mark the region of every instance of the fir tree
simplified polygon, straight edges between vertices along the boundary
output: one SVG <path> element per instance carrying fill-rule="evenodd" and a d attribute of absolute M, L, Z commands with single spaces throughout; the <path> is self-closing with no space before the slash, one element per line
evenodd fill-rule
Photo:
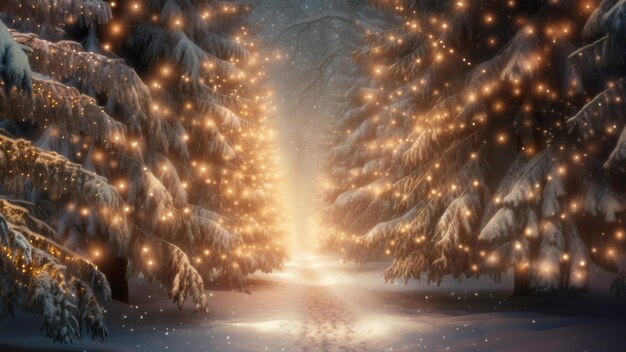
<path fill-rule="evenodd" d="M 596 10 L 572 1 L 502 2 L 498 1 L 372 1 L 399 16 L 395 27 L 371 35 L 367 46 L 356 56 L 370 71 L 370 79 L 385 77 L 384 84 L 368 84 L 377 89 L 371 111 L 356 116 L 353 131 L 393 131 L 386 143 L 377 141 L 355 165 L 355 152 L 345 153 L 359 180 L 337 186 L 329 198 L 334 205 L 351 202 L 360 208 L 335 222 L 351 224 L 352 232 L 338 247 L 348 249 L 348 258 L 358 258 L 370 248 L 382 248 L 395 259 L 386 274 L 386 279 L 427 277 L 438 284 L 445 275 L 457 277 L 500 272 L 513 267 L 516 273 L 516 293 L 585 289 L 591 263 L 615 272 L 617 255 L 623 246 L 620 226 L 624 203 L 619 179 L 623 168 L 621 131 L 623 58 L 623 1 L 602 1 Z M 354 150 L 365 147 L 352 141 L 354 132 L 338 144 Z M 383 166 L 369 174 L 364 167 L 372 161 Z"/>
<path fill-rule="evenodd" d="M 204 280 L 222 278 L 239 283 L 245 291 L 245 276 L 257 270 L 268 272 L 281 267 L 283 254 L 277 191 L 272 185 L 274 176 L 272 130 L 267 113 L 268 102 L 262 82 L 264 74 L 260 69 L 258 55 L 254 49 L 256 43 L 235 25 L 240 15 L 249 11 L 248 6 L 235 3 L 197 1 L 148 1 L 142 5 L 141 11 L 134 10 L 134 3 L 120 3 L 119 8 L 119 22 L 110 24 L 111 41 L 119 43 L 119 52 L 130 60 L 146 80 L 156 82 L 155 93 L 168 103 L 166 114 L 170 116 L 188 147 L 189 157 L 185 160 L 177 159 L 179 173 L 167 178 L 180 181 L 173 185 L 191 206 L 189 212 L 218 225 L 236 238 L 233 248 L 213 253 L 213 247 L 189 243 L 194 261 L 202 264 Z M 118 26 L 131 29 L 116 39 Z"/>
<path fill-rule="evenodd" d="M 205 285 L 213 279 L 225 277 L 245 287 L 245 276 L 257 270 L 269 271 L 281 266 L 283 256 L 278 213 L 273 196 L 273 155 L 271 133 L 260 84 L 262 73 L 253 64 L 256 55 L 234 39 L 228 19 L 245 9 L 240 5 L 216 2 L 199 16 L 189 1 L 147 4 L 115 2 L 121 12 L 113 11 L 105 1 L 34 1 L 31 7 L 11 0 L 0 5 L 1 16 L 16 31 L 0 28 L 2 65 L 0 73 L 5 89 L 0 95 L 0 114 L 3 118 L 2 157 L 2 216 L 4 313 L 12 313 L 15 306 L 44 314 L 46 335 L 62 343 L 81 336 L 81 320 L 86 323 L 94 337 L 107 337 L 100 303 L 111 299 L 111 289 L 106 280 L 113 278 L 113 297 L 127 299 L 126 287 L 119 280 L 119 274 L 129 277 L 140 274 L 163 283 L 172 299 L 180 308 L 189 296 L 199 311 L 209 313 Z M 181 7 L 189 17 L 185 33 L 169 27 Z M 101 41 L 124 37 L 146 56 Z M 178 78 L 157 84 L 152 73 L 170 69 Z M 163 13 L 138 16 L 135 6 L 154 6 Z M 146 36 L 160 45 L 146 48 Z M 115 265 L 129 263 L 127 272 Z M 131 23 L 137 32 L 125 31 Z M 201 42 L 197 46 L 186 34 Z"/>

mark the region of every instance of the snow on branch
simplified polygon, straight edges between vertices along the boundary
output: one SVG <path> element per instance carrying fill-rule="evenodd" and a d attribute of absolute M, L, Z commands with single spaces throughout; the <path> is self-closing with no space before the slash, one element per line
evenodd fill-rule
<path fill-rule="evenodd" d="M 243 45 L 236 41 L 220 34 L 218 28 L 213 28 L 213 21 L 207 21 L 201 17 L 201 12 L 188 0 L 180 0 L 178 1 L 169 1 L 160 9 L 161 13 L 160 20 L 164 23 L 170 23 L 184 17 L 185 21 L 184 31 L 190 37 L 202 48 L 207 52 L 223 60 L 239 60 L 243 62 L 247 62 L 250 56 L 249 52 Z"/>
<path fill-rule="evenodd" d="M 539 222 L 537 214 L 532 208 L 528 208 L 526 212 L 517 212 L 509 208 L 500 208 L 490 219 L 490 220 L 482 229 L 478 237 L 479 241 L 495 244 L 500 244 L 513 241 L 522 234 L 529 238 L 537 238 L 539 235 Z"/>
<path fill-rule="evenodd" d="M 401 216 L 388 221 L 379 223 L 364 235 L 363 238 L 364 243 L 370 246 L 381 244 L 388 240 L 397 232 L 402 231 L 403 226 L 411 219 L 415 217 L 419 209 L 419 206 L 415 206 Z"/>
<path fill-rule="evenodd" d="M 0 66 L 0 81 L 4 82 L 5 91 L 9 91 L 15 87 L 28 93 L 32 90 L 31 73 L 27 57 L 17 43 L 12 38 L 8 30 L 2 21 L 0 21 L 0 62 L 3 62 Z"/>
<path fill-rule="evenodd" d="M 619 34 L 623 35 L 623 34 L 626 29 L 626 0 L 618 0 L 602 17 L 603 25 L 610 33 Z M 606 9 L 606 5 L 602 3 L 599 7 L 600 12 L 601 11 Z M 614 1 L 606 1 L 608 4 Z"/>
<path fill-rule="evenodd" d="M 87 91 L 93 87 L 97 93 L 106 95 L 114 100 L 121 113 L 121 120 L 131 132 L 143 129 L 143 135 L 152 149 L 165 153 L 169 150 L 174 150 L 183 158 L 188 157 L 186 146 L 180 135 L 163 119 L 148 88 L 135 71 L 121 59 L 112 59 L 105 56 L 84 51 L 81 45 L 75 42 L 63 41 L 54 43 L 41 39 L 34 34 L 25 34 L 12 31 L 13 38 L 20 44 L 31 49 L 27 51 L 33 70 L 59 81 L 70 79 L 77 79 L 80 90 Z M 109 120 L 101 108 L 96 107 L 94 102 L 81 95 L 79 101 L 88 108 L 83 110 L 92 111 L 93 116 L 102 115 L 102 120 Z M 49 88 L 59 88 L 58 84 L 53 84 L 36 76 L 37 83 Z M 60 88 L 65 97 L 75 95 L 73 88 Z M 79 107 L 74 98 L 70 98 L 70 105 Z M 121 133 L 112 132 L 112 138 L 121 137 Z M 116 129 L 122 130 L 122 126 L 112 122 Z M 97 129 L 106 132 L 106 128 Z M 113 142 L 121 144 L 122 140 Z"/>
<path fill-rule="evenodd" d="M 69 78 L 75 78 L 84 86 L 93 86 L 96 92 L 114 98 L 118 103 L 132 105 L 137 109 L 147 111 L 152 105 L 152 100 L 149 89 L 142 81 L 135 71 L 121 59 L 112 59 L 105 56 L 85 51 L 79 43 L 68 41 L 52 42 L 41 39 L 35 34 L 25 34 L 13 31 L 11 33 L 16 42 L 30 49 L 26 52 L 33 70 L 59 81 Z"/>
<path fill-rule="evenodd" d="M 42 330 L 47 337 L 61 343 L 71 343 L 73 339 L 82 337 L 81 324 L 85 322 L 93 338 L 105 339 L 108 335 L 104 320 L 104 315 L 99 301 L 110 301 L 110 289 L 104 275 L 98 271 L 93 264 L 49 240 L 30 232 L 23 234 L 15 229 L 13 225 L 0 216 L 0 241 L 4 245 L 0 257 L 0 269 L 7 280 L 2 281 L 7 286 L 1 288 L 14 294 L 5 295 L 3 311 L 13 314 L 15 306 L 21 303 L 22 310 L 43 315 L 44 320 Z"/>
<path fill-rule="evenodd" d="M 199 155 L 204 155 L 219 162 L 235 162 L 239 155 L 239 153 L 231 144 L 228 137 L 221 132 L 213 119 L 215 115 L 209 115 L 199 120 L 204 120 L 199 127 L 190 129 L 191 140 L 195 142 L 189 146 L 190 151 Z M 232 113 L 228 110 L 219 109 L 214 111 L 222 111 L 227 114 L 218 122 L 227 131 L 232 132 L 234 128 L 240 129 L 240 123 L 231 121 Z"/>
<path fill-rule="evenodd" d="M 564 225 L 566 229 L 565 235 L 566 239 L 567 266 L 566 270 L 569 270 L 569 275 L 566 276 L 567 282 L 567 289 L 574 292 L 584 290 L 586 289 L 586 285 L 589 274 L 589 265 L 586 264 L 590 262 L 588 248 L 578 227 L 571 219 L 567 219 Z M 564 259 L 562 255 L 560 259 Z"/>
<path fill-rule="evenodd" d="M 414 142 L 402 157 L 403 167 L 408 168 L 413 167 L 430 160 L 450 147 L 450 145 L 461 138 L 466 140 L 472 136 L 476 137 L 478 133 L 471 133 L 478 130 L 485 121 L 487 117 L 485 104 L 482 101 L 469 103 L 458 109 L 451 111 L 444 107 L 445 101 L 439 107 L 440 111 L 434 109 L 429 113 L 431 121 L 428 126 L 417 131 L 418 135 L 414 137 Z M 463 143 L 468 148 L 472 148 L 473 143 Z M 451 127 L 445 127 L 445 121 L 450 121 Z M 462 127 L 452 131 L 457 125 Z M 457 99 L 451 99 L 452 102 Z"/>
<path fill-rule="evenodd" d="M 533 269 L 537 274 L 531 276 L 531 287 L 539 291 L 555 291 L 561 287 L 560 281 L 561 273 L 561 258 L 566 249 L 565 244 L 565 235 L 560 221 L 555 219 L 550 221 L 544 221 L 541 227 L 540 246 L 539 257 L 533 263 Z"/>
<path fill-rule="evenodd" d="M 241 240 L 240 236 L 232 234 L 212 218 L 201 216 L 188 205 L 182 205 L 183 209 L 179 209 L 175 206 L 173 197 L 157 177 L 148 170 L 142 170 L 141 166 L 136 166 L 137 170 L 133 172 L 135 180 L 129 190 L 128 203 L 134 205 L 144 213 L 149 214 L 150 218 L 141 224 L 143 230 L 166 241 L 177 244 L 184 249 L 192 249 L 197 246 L 208 247 L 217 252 L 224 253 L 230 253 Z"/>
<path fill-rule="evenodd" d="M 624 105 L 623 98 L 626 91 L 626 80 L 620 79 L 619 81 L 600 93 L 592 100 L 586 104 L 573 116 L 567 120 L 567 125 L 571 133 L 580 136 L 583 141 L 587 142 L 594 139 L 604 138 L 607 130 L 612 130 L 616 124 L 623 125 L 625 117 L 623 109 Z M 621 135 L 616 144 L 605 165 L 606 168 L 611 171 L 617 171 L 626 159 L 626 144 Z"/>
<path fill-rule="evenodd" d="M 467 273 L 470 267 L 470 256 L 469 251 L 474 245 L 474 238 L 480 219 L 485 198 L 481 188 L 468 186 L 467 190 L 449 204 L 447 208 L 440 216 L 435 227 L 432 240 L 434 243 L 434 256 L 433 267 L 430 272 L 430 275 L 436 277 L 439 282 L 444 275 L 451 274 L 458 277 L 459 274 Z"/>
<path fill-rule="evenodd" d="M 185 189 L 175 166 L 168 158 L 160 154 L 154 153 L 150 153 L 145 156 L 147 160 L 146 164 L 149 165 L 151 170 L 153 170 L 154 175 L 163 185 L 172 197 L 173 203 L 177 206 L 181 206 L 187 203 L 188 198 L 186 189 Z"/>
<path fill-rule="evenodd" d="M 423 121 L 424 125 L 412 131 L 411 136 L 414 141 L 410 148 L 403 154 L 403 162 L 405 167 L 415 166 L 435 156 L 441 151 L 459 138 L 469 134 L 473 131 L 484 129 L 488 118 L 486 101 L 488 94 L 482 97 L 482 91 L 492 92 L 502 80 L 504 83 L 530 81 L 537 73 L 537 68 L 530 58 L 539 46 L 540 41 L 533 36 L 528 35 L 527 28 L 521 28 L 500 54 L 470 70 L 462 79 L 466 84 L 460 89 L 436 104 L 418 117 L 418 121 Z"/>
<path fill-rule="evenodd" d="M 58 82 L 49 80 L 33 73 L 33 88 L 32 96 L 23 91 L 13 90 L 9 92 L 5 91 L 0 91 L 0 112 L 5 118 L 17 121 L 35 121 L 44 128 L 54 125 L 64 132 L 71 134 L 86 133 L 107 145 L 122 146 L 125 138 L 125 126 L 114 120 L 104 112 L 103 108 L 97 105 L 95 99 L 79 93 L 76 89 L 64 85 Z"/>
<path fill-rule="evenodd" d="M 20 205 L 15 204 L 8 199 L 0 196 L 0 214 L 12 224 L 18 226 L 29 229 L 36 233 L 40 234 L 49 239 L 58 240 L 58 234 L 48 225 L 43 221 L 35 216 L 26 208 Z"/>
<path fill-rule="evenodd" d="M 589 77 L 589 79 L 597 79 L 598 75 L 603 73 L 605 69 L 605 61 L 603 56 L 603 52 L 608 36 L 605 36 L 597 40 L 580 48 L 569 55 L 568 59 L 576 72 L 583 77 Z M 575 84 L 579 84 L 582 82 L 575 82 Z"/>
<path fill-rule="evenodd" d="M 626 167 L 624 167 L 624 163 L 626 160 L 626 127 L 624 127 L 614 148 L 606 162 L 605 161 L 604 167 L 611 172 L 615 173 L 620 172 L 626 172 Z"/>
<path fill-rule="evenodd" d="M 183 94 L 193 100 L 198 106 L 200 112 L 207 115 L 211 115 L 215 117 L 217 121 L 215 121 L 217 125 L 225 130 L 237 131 L 241 129 L 248 128 L 255 126 L 253 123 L 243 118 L 228 108 L 220 104 L 220 102 L 214 100 L 209 97 L 200 95 L 191 95 Z"/>
<path fill-rule="evenodd" d="M 401 226 L 394 245 L 394 263 L 386 273 L 386 279 L 390 280 L 401 277 L 407 280 L 411 278 L 419 278 L 422 272 L 427 272 L 429 282 L 440 283 L 443 276 L 450 274 L 457 276 L 470 273 L 471 250 L 475 243 L 475 238 L 480 222 L 482 210 L 488 198 L 487 190 L 484 186 L 484 162 L 479 159 L 467 161 L 456 173 L 443 178 L 434 186 L 442 191 L 434 195 L 424 195 L 425 200 L 419 203 L 415 215 Z M 421 265 L 416 268 L 409 265 Z"/>
<path fill-rule="evenodd" d="M 588 264 L 590 260 L 588 251 L 589 241 L 593 243 L 604 243 L 607 239 L 586 235 L 584 239 L 577 220 L 586 216 L 601 220 L 603 224 L 615 224 L 624 212 L 625 200 L 607 186 L 599 169 L 592 174 L 586 168 L 573 168 L 568 170 L 555 150 L 548 148 L 528 161 L 523 168 L 512 168 L 497 191 L 494 203 L 501 207 L 493 216 L 491 210 L 483 218 L 483 222 L 488 221 L 482 229 L 478 239 L 489 247 L 497 247 L 488 258 L 487 265 L 502 266 L 503 270 L 510 265 L 527 265 L 532 272 L 532 281 L 531 285 L 536 292 L 564 289 L 577 291 L 586 289 L 588 277 Z M 605 261 L 601 257 L 599 263 L 608 267 L 612 267 L 611 257 Z M 536 254 L 531 255 L 530 246 L 537 246 Z M 513 186 L 512 180 L 517 180 Z M 508 195 L 502 197 L 508 191 Z"/>
<path fill-rule="evenodd" d="M 355 218 L 359 218 L 358 214 L 367 209 L 376 197 L 385 187 L 385 179 L 375 180 L 375 181 L 360 188 L 352 189 L 341 194 L 336 198 L 333 204 L 329 207 L 328 214 L 334 217 L 344 217 L 348 220 L 353 220 L 354 218 L 350 216 L 344 216 L 345 212 L 355 214 Z"/>
<path fill-rule="evenodd" d="M 143 53 L 142 57 L 145 65 L 151 65 L 159 60 L 164 59 L 170 60 L 176 63 L 181 69 L 186 76 L 194 82 L 198 82 L 210 74 L 215 74 L 230 78 L 236 78 L 240 77 L 241 71 L 234 66 L 231 62 L 220 59 L 208 53 L 201 48 L 182 31 L 178 31 L 145 25 L 138 25 L 135 28 L 128 44 Z"/>
<path fill-rule="evenodd" d="M 246 105 L 252 105 L 256 103 L 241 96 L 235 96 L 231 94 L 222 94 L 213 89 L 209 85 L 202 83 L 192 84 L 180 82 L 178 88 L 174 93 L 184 97 L 193 100 L 200 108 L 202 112 L 219 115 L 221 119 L 229 122 L 235 128 L 247 127 L 245 125 L 254 125 L 254 123 L 246 120 L 234 113 L 235 110 L 239 110 Z"/>
<path fill-rule="evenodd" d="M 97 225 L 108 237 L 110 244 L 120 253 L 124 253 L 127 247 L 129 237 L 128 226 L 123 206 L 123 202 L 117 191 L 105 178 L 84 169 L 80 165 L 72 163 L 62 156 L 53 152 L 48 152 L 37 147 L 30 142 L 21 139 L 16 140 L 0 135 L 0 174 L 2 181 L 5 185 L 14 180 L 26 180 L 30 182 L 37 188 L 54 199 L 67 195 L 80 204 L 89 205 L 99 220 Z"/>
<path fill-rule="evenodd" d="M 594 11 L 588 19 L 583 29 L 582 34 L 583 38 L 587 39 L 591 39 L 606 32 L 605 22 L 605 16 L 608 11 L 612 9 L 619 0 L 602 0 L 599 5 Z"/>
<path fill-rule="evenodd" d="M 5 12 L 20 17 L 32 19 L 36 21 L 40 24 L 46 24 L 52 27 L 56 27 L 61 26 L 66 23 L 78 23 L 83 26 L 88 27 L 92 27 L 98 24 L 104 24 L 108 22 L 112 19 L 112 12 L 108 2 L 101 0 L 35 0 L 29 1 L 27 5 L 21 0 L 4 0 L 0 2 L 0 12 Z"/>
<path fill-rule="evenodd" d="M 203 281 L 201 276 L 191 263 L 187 255 L 178 247 L 167 241 L 135 231 L 131 243 L 131 271 L 140 272 L 150 279 L 157 279 L 167 287 L 169 296 L 181 310 L 187 297 L 191 297 L 195 305 L 195 310 L 205 314 L 209 314 L 209 309 Z"/>
<path fill-rule="evenodd" d="M 459 170 L 468 162 L 466 161 L 479 155 L 474 151 L 478 149 L 477 139 L 471 135 L 457 141 L 445 150 L 440 153 L 438 159 L 433 159 L 427 162 L 422 163 L 416 168 L 407 168 L 408 174 L 396 182 L 395 188 L 407 195 L 406 202 L 411 203 L 417 201 L 422 198 L 425 193 L 429 191 L 434 187 L 438 188 L 447 182 L 449 170 Z M 446 165 L 446 169 L 442 169 L 440 165 Z"/>
<path fill-rule="evenodd" d="M 555 169 L 556 158 L 549 148 L 532 157 L 524 167 L 520 169 L 516 177 L 517 181 L 509 193 L 502 200 L 502 204 L 507 207 L 513 209 L 533 203 L 534 204 L 538 203 L 541 204 L 542 196 L 542 187 L 553 177 L 548 177 Z"/>
<path fill-rule="evenodd" d="M 407 283 L 409 279 L 415 279 L 420 280 L 423 273 L 427 271 L 428 265 L 425 255 L 419 250 L 412 253 L 412 255 L 401 257 L 394 257 L 392 265 L 385 270 L 385 281 L 393 281 L 398 278 L 403 278 Z"/>
<path fill-rule="evenodd" d="M 40 250 L 47 254 L 52 256 L 63 266 L 65 271 L 74 277 L 80 280 L 92 290 L 92 294 L 98 301 L 107 302 L 111 301 L 111 290 L 105 276 L 95 265 L 85 258 L 63 246 L 28 229 L 11 224 L 10 227 L 22 233 L 29 242 L 31 246 Z"/>
<path fill-rule="evenodd" d="M 607 185 L 607 181 L 597 173 L 591 175 L 582 171 L 578 174 L 577 187 L 581 193 L 579 196 L 581 202 L 582 210 L 593 217 L 601 219 L 605 224 L 617 223 L 626 210 L 626 199 L 621 195 L 617 193 Z"/>
<path fill-rule="evenodd" d="M 338 128 L 347 129 L 352 128 L 356 125 L 361 123 L 367 118 L 374 115 L 379 111 L 380 107 L 373 98 L 378 95 L 370 95 L 371 100 L 362 105 L 355 107 L 349 109 L 338 122 L 339 123 Z"/>
<path fill-rule="evenodd" d="M 499 183 L 492 195 L 491 200 L 485 207 L 481 222 L 481 228 L 484 228 L 485 226 L 499 210 L 501 206 L 502 199 L 511 192 L 512 189 L 516 184 L 518 180 L 519 171 L 523 168 L 528 161 L 528 159 L 524 153 L 519 153 L 505 175 Z"/>

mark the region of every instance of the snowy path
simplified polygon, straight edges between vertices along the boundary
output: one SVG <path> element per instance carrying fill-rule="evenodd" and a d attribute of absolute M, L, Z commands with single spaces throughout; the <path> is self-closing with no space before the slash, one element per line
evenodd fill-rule
<path fill-rule="evenodd" d="M 300 275 L 307 283 L 301 287 L 300 292 L 302 302 L 303 314 L 302 324 L 298 344 L 302 351 L 310 351 L 327 350 L 336 346 L 339 350 L 351 351 L 355 350 L 354 345 L 356 314 L 349 306 L 347 302 L 341 300 L 328 286 L 319 283 L 321 277 L 311 266 L 301 268 Z M 366 350 L 366 344 L 362 343 L 358 345 L 360 350 Z"/>
<path fill-rule="evenodd" d="M 307 256 L 290 261 L 283 272 L 270 275 L 257 275 L 250 280 L 252 296 L 228 290 L 211 291 L 212 311 L 208 319 L 193 314 L 188 306 L 180 313 L 155 286 L 139 280 L 133 282 L 133 305 L 111 304 L 106 318 L 110 328 L 110 339 L 104 344 L 86 339 L 69 346 L 53 345 L 39 335 L 40 317 L 21 313 L 16 320 L 0 319 L 0 351 L 183 351 L 342 351 L 514 351 L 626 351 L 626 304 L 608 296 L 602 298 L 607 307 L 590 298 L 546 299 L 532 302 L 508 299 L 508 281 L 498 285 L 484 279 L 459 282 L 450 280 L 437 287 L 415 282 L 404 284 L 383 284 L 382 275 L 383 265 L 372 265 L 360 268 L 313 256 Z"/>

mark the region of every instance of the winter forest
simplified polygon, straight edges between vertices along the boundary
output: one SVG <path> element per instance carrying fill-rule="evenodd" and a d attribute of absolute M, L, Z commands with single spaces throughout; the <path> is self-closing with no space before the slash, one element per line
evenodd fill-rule
<path fill-rule="evenodd" d="M 0 0 L 0 341 L 1 351 L 626 351 L 626 78 L 626 0 Z"/>

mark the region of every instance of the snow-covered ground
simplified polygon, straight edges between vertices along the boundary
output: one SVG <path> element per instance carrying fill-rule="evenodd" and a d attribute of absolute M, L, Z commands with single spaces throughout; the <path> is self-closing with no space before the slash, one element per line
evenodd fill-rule
<path fill-rule="evenodd" d="M 53 344 L 39 334 L 40 317 L 21 313 L 15 320 L 8 318 L 0 321 L 0 351 L 209 351 L 406 351 L 429 350 L 479 351 L 626 351 L 626 300 L 618 300 L 603 290 L 580 297 L 544 297 L 540 299 L 509 299 L 511 282 L 505 278 L 501 284 L 490 283 L 488 278 L 458 282 L 450 280 L 437 287 L 418 282 L 386 284 L 382 281 L 382 264 L 357 267 L 314 256 L 305 256 L 291 261 L 282 273 L 255 276 L 250 280 L 252 295 L 224 290 L 211 292 L 212 314 L 206 318 L 193 314 L 190 305 L 179 311 L 156 286 L 139 279 L 132 282 L 133 306 L 115 303 L 109 306 L 107 318 L 111 337 L 104 343 L 86 338 L 71 345 L 62 346 Z"/>

